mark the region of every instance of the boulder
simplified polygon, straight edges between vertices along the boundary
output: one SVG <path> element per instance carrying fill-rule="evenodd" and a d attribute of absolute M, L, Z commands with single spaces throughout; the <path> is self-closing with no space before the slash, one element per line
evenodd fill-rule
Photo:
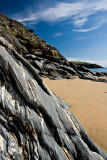
<path fill-rule="evenodd" d="M 94 72 L 90 71 L 88 68 L 80 66 L 77 67 L 79 71 L 86 72 L 88 72 L 92 74 L 93 75 L 95 75 Z"/>
<path fill-rule="evenodd" d="M 95 78 L 90 72 L 80 72 L 79 71 L 80 75 L 79 77 L 83 79 L 96 80 L 96 76 Z"/>
<path fill-rule="evenodd" d="M 44 61 L 42 59 L 40 62 L 36 60 L 34 61 L 33 62 L 33 66 L 40 70 L 44 69 Z"/>
<path fill-rule="evenodd" d="M 61 65 L 61 68 L 69 73 L 73 75 L 77 75 L 77 72 L 72 68 L 68 66 Z"/>
<path fill-rule="evenodd" d="M 107 72 L 103 72 L 101 73 L 105 76 L 107 76 Z"/>
<path fill-rule="evenodd" d="M 36 57 L 36 56 L 32 54 L 29 54 L 25 55 L 25 58 L 28 59 L 35 59 Z"/>
<path fill-rule="evenodd" d="M 56 70 L 57 69 L 55 65 L 52 63 L 48 63 L 50 64 L 45 64 L 44 67 L 46 70 Z"/>
<path fill-rule="evenodd" d="M 104 75 L 102 72 L 96 72 L 96 76 L 101 77 L 105 76 Z"/>

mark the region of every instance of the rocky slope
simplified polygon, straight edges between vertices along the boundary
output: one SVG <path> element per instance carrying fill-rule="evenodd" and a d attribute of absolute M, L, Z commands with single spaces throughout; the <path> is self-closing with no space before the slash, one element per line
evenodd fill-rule
<path fill-rule="evenodd" d="M 17 21 L 10 19 L 4 14 L 1 13 L 0 16 L 0 35 L 10 42 L 19 53 L 20 54 L 23 56 L 24 56 L 29 53 L 32 54 L 41 54 L 41 52 L 45 55 L 51 55 L 49 56 L 59 57 L 63 59 L 65 58 L 59 53 L 59 52 L 56 48 L 51 45 L 50 45 L 33 33 L 33 30 L 30 30 L 24 27 L 23 24 Z"/>
<path fill-rule="evenodd" d="M 69 67 L 68 61 L 62 56 L 56 48 L 51 45 L 50 45 L 33 33 L 33 30 L 30 30 L 24 27 L 23 24 L 20 23 L 14 20 L 10 19 L 5 15 L 4 14 L 0 14 L 0 36 L 4 37 L 9 43 L 11 43 L 18 53 L 28 60 L 37 70 L 37 72 L 41 75 L 52 77 L 58 77 L 60 74 L 62 78 L 71 78 L 71 72 L 73 76 L 74 74 L 75 76 L 76 72 L 73 68 Z M 67 68 L 63 67 L 65 66 L 69 68 Z"/>
<path fill-rule="evenodd" d="M 69 79 L 73 78 L 74 75 L 78 75 L 81 78 L 95 80 L 95 77 L 96 73 L 91 72 L 87 69 L 83 67 L 79 66 L 74 65 L 76 64 L 70 63 L 59 53 L 59 52 L 56 48 L 51 45 L 50 45 L 33 33 L 33 30 L 30 30 L 24 27 L 23 24 L 20 23 L 14 20 L 10 19 L 5 15 L 1 13 L 0 16 L 0 36 L 5 38 L 15 49 L 18 53 L 24 57 L 31 65 L 35 67 L 36 71 L 40 76 L 44 76 L 55 79 L 67 78 Z"/>
<path fill-rule="evenodd" d="M 102 151 L 97 145 L 95 145 L 89 137 L 84 129 L 73 114 L 68 111 L 69 107 L 62 99 L 58 97 L 45 85 L 33 66 L 14 49 L 14 47 L 3 38 L 1 36 L 0 41 L 0 159 L 3 160 L 107 160 L 107 154 Z"/>
<path fill-rule="evenodd" d="M 44 83 L 39 75 L 40 74 L 51 77 L 58 77 L 59 75 L 63 78 L 70 78 L 74 75 L 78 74 L 78 75 L 83 77 L 87 73 L 90 77 L 94 75 L 85 68 L 79 68 L 75 65 L 69 64 L 67 60 L 58 52 L 56 48 L 48 44 L 33 33 L 32 30 L 29 30 L 23 27 L 23 25 L 16 21 L 10 19 L 3 14 L 0 14 L 0 160 L 107 160 L 107 154 L 102 151 L 89 137 L 84 129 L 73 114 L 68 111 L 69 107 L 64 101 L 53 93 Z M 48 73 L 41 73 L 46 72 Z"/>
<path fill-rule="evenodd" d="M 87 79 L 96 80 L 95 76 L 102 76 L 107 75 L 106 73 L 94 73 L 90 71 L 86 68 L 80 65 L 77 65 L 71 62 L 68 62 L 59 52 L 56 48 L 51 45 L 50 45 L 33 33 L 33 30 L 30 30 L 24 27 L 21 23 L 14 20 L 10 19 L 5 15 L 1 13 L 0 16 L 0 36 L 5 38 L 15 49 L 18 53 L 24 57 L 31 65 L 35 67 L 37 73 L 41 76 L 49 77 L 50 78 L 55 79 L 59 79 L 63 78 L 72 79 L 74 75 L 78 75 L 81 78 Z"/>

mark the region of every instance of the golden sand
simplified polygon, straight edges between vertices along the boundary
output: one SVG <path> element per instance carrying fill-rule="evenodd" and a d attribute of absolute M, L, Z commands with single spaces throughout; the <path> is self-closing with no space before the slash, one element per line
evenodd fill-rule
<path fill-rule="evenodd" d="M 47 78 L 44 78 L 43 80 L 50 89 L 59 96 L 66 102 L 71 106 L 70 109 L 71 112 L 73 112 L 79 121 L 83 126 L 87 132 L 88 134 L 97 145 L 106 152 L 107 152 L 107 83 L 101 82 L 96 82 L 88 80 L 84 80 L 77 78 L 73 80 L 51 80 Z"/>

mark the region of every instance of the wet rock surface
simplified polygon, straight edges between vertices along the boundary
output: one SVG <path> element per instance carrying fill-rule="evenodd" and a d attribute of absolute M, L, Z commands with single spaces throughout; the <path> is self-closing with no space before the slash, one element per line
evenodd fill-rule
<path fill-rule="evenodd" d="M 53 93 L 44 83 L 36 71 L 36 69 L 12 47 L 12 45 L 2 38 L 0 40 L 0 159 L 3 160 L 98 160 L 107 159 L 107 154 L 105 153 L 95 144 L 91 140 L 84 129 L 73 114 L 68 111 L 69 107 L 64 101 Z M 41 68 L 45 64 L 41 63 L 36 64 Z M 49 70 L 49 64 L 48 67 Z"/>

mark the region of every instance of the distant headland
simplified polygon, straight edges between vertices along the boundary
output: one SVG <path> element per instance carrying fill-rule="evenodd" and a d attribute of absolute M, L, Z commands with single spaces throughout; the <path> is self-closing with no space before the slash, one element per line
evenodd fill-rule
<path fill-rule="evenodd" d="M 73 63 L 82 67 L 91 68 L 104 68 L 102 66 L 95 64 L 84 62 L 73 62 Z"/>

